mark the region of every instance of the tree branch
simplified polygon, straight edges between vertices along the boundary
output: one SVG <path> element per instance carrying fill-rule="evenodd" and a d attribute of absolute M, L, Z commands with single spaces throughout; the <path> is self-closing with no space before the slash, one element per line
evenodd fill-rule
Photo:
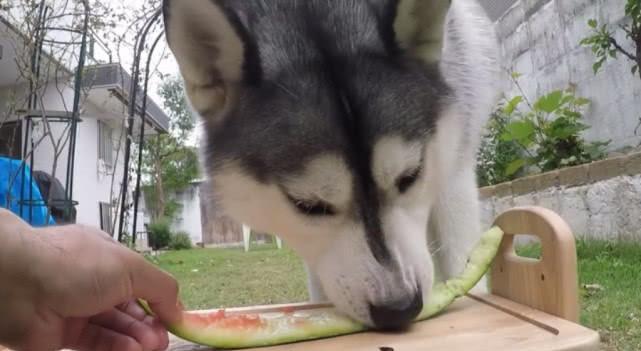
<path fill-rule="evenodd" d="M 621 53 L 631 60 L 636 62 L 637 61 L 637 57 L 620 46 L 616 40 L 615 38 L 609 37 L 609 40 L 612 45 Z"/>

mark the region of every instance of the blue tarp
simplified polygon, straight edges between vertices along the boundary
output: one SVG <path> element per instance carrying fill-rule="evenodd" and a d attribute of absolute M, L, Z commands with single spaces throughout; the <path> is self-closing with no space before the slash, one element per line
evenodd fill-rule
<path fill-rule="evenodd" d="M 47 209 L 44 205 L 40 191 L 37 184 L 31 179 L 29 166 L 20 167 L 23 161 L 0 157 L 0 207 L 7 208 L 27 222 L 34 226 L 42 226 L 56 224 L 51 216 L 46 221 Z M 24 200 L 27 201 L 31 200 L 32 206 L 21 201 L 23 179 L 25 184 L 24 191 Z M 24 177 L 19 173 L 24 171 Z M 10 188 L 8 186 L 12 183 Z"/>

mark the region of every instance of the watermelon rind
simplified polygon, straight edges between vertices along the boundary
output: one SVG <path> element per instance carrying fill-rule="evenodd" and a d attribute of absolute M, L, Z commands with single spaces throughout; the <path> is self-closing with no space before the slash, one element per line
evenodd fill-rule
<path fill-rule="evenodd" d="M 217 327 L 214 323 L 210 325 L 197 325 L 185 319 L 176 325 L 167 326 L 168 331 L 180 338 L 193 343 L 220 349 L 236 349 L 272 346 L 351 334 L 367 331 L 367 327 L 339 313 L 334 308 L 323 308 L 303 311 L 306 316 L 294 318 L 288 313 L 282 313 L 278 316 L 270 318 L 261 315 L 262 324 L 256 326 L 227 328 L 223 327 Z M 423 321 L 432 317 L 445 310 L 453 301 L 469 292 L 482 278 L 489 268 L 499 249 L 504 233 L 499 227 L 493 227 L 482 235 L 480 240 L 471 252 L 463 272 L 458 276 L 441 283 L 436 284 L 432 289 L 429 300 L 415 321 Z M 154 314 L 144 301 L 140 301 L 141 306 L 150 314 Z"/>

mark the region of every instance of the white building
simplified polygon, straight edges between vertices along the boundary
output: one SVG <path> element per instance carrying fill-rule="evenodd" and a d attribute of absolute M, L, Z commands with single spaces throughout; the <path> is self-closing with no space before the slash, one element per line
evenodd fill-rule
<path fill-rule="evenodd" d="M 75 152 L 73 153 L 74 171 L 70 178 L 73 182 L 73 200 L 77 202 L 75 222 L 99 227 L 111 233 L 117 232 L 117 215 L 123 175 L 128 96 L 131 77 L 119 64 L 111 63 L 104 64 L 89 56 L 82 87 L 80 117 L 81 121 L 77 125 Z M 68 168 L 69 143 L 59 144 L 57 164 L 54 168 L 55 144 L 69 133 L 70 119 L 74 96 L 74 67 L 66 67 L 45 52 L 41 63 L 43 67 L 56 67 L 47 74 L 37 100 L 37 108 L 29 110 L 27 103 L 30 87 L 18 64 L 27 51 L 24 44 L 26 37 L 0 17 L 0 157 L 26 161 L 27 165 L 33 164 L 33 171 L 39 171 L 58 180 L 65 188 Z M 146 118 L 146 133 L 151 134 L 168 131 L 169 119 L 153 100 L 148 98 Z M 141 120 L 137 113 L 134 126 L 134 140 L 137 144 Z M 144 231 L 143 221 L 139 219 L 137 232 Z M 35 115 L 31 123 L 27 123 L 28 115 Z M 47 114 L 47 123 L 43 123 L 42 114 Z M 31 153 L 31 144 L 37 145 Z M 8 189 L 0 189 L 1 194 Z M 145 218 L 143 213 L 138 218 Z"/>

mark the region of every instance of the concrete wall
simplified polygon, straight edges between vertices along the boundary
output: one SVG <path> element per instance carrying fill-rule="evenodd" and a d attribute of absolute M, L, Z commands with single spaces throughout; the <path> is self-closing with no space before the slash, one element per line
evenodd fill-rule
<path fill-rule="evenodd" d="M 529 98 L 533 99 L 554 89 L 563 89 L 575 84 L 579 95 L 593 100 L 593 104 L 586 117 L 587 121 L 592 127 L 585 135 L 589 140 L 612 140 L 611 149 L 617 149 L 639 145 L 641 138 L 633 133 L 641 115 L 641 79 L 631 74 L 631 63 L 623 57 L 605 64 L 601 73 L 595 76 L 592 69 L 594 57 L 590 49 L 579 45 L 580 40 L 589 35 L 588 20 L 595 17 L 600 23 L 610 23 L 615 30 L 621 24 L 625 23 L 624 10 L 625 0 L 520 0 L 506 12 L 496 25 L 497 33 L 501 41 L 504 60 L 504 69 L 523 73 L 520 82 Z M 627 48 L 631 44 L 618 29 L 617 40 Z M 511 96 L 516 92 L 508 82 L 506 88 Z"/>
<path fill-rule="evenodd" d="M 515 206 L 534 205 L 545 207 L 558 213 L 570 226 L 577 237 L 611 240 L 630 240 L 641 241 L 641 153 L 634 153 L 626 156 L 616 157 L 592 163 L 519 179 L 515 181 L 481 189 L 484 227 L 488 227 L 499 214 Z"/>
<path fill-rule="evenodd" d="M 189 234 L 193 244 L 203 243 L 200 194 L 200 184 L 193 184 L 184 191 L 176 195 L 176 199 L 182 206 L 181 210 L 178 214 L 172 225 L 172 230 L 175 232 L 183 231 Z"/>

